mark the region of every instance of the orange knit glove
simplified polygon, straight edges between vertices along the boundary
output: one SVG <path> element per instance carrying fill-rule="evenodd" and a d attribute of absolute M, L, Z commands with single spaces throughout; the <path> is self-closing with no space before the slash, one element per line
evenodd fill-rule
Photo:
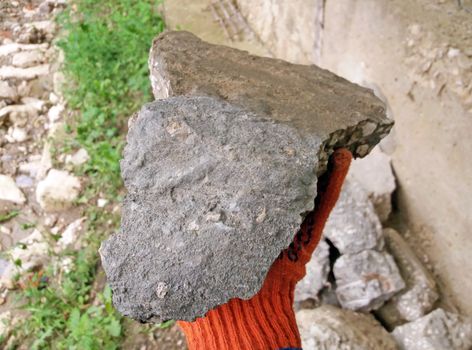
<path fill-rule="evenodd" d="M 293 309 L 294 293 L 296 283 L 302 279 L 306 273 L 305 265 L 309 262 L 312 254 L 320 240 L 323 229 L 328 217 L 338 198 L 352 158 L 351 153 L 345 149 L 339 149 L 332 154 L 328 166 L 328 171 L 318 180 L 318 192 L 315 202 L 315 210 L 306 217 L 290 246 L 285 250 L 281 254 L 271 267 L 261 289 L 255 296 L 248 300 L 236 298 L 208 312 L 205 317 L 200 318 L 193 322 L 178 321 L 178 323 L 186 336 L 189 350 L 246 350 L 293 349 L 302 347 Z"/>

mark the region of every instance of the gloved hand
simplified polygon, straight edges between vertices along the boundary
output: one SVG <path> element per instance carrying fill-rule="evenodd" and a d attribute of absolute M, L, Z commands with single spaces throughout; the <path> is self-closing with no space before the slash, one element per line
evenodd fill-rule
<path fill-rule="evenodd" d="M 327 219 L 338 198 L 352 158 L 351 153 L 345 149 L 338 149 L 330 158 L 328 165 L 328 171 L 318 180 L 318 192 L 315 201 L 315 210 L 306 217 L 290 246 L 280 254 L 279 258 L 272 265 L 261 289 L 255 296 L 248 300 L 244 300 L 236 298 L 208 312 L 205 317 L 200 318 L 193 322 L 178 321 L 178 323 L 186 336 L 189 350 L 236 350 L 301 349 L 301 342 L 293 308 L 295 284 L 306 275 L 305 265 L 310 261 L 313 252 L 318 244 Z"/>

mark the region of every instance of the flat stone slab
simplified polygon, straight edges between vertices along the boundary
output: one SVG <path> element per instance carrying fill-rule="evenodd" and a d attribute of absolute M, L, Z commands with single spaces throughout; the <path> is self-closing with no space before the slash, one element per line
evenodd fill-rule
<path fill-rule="evenodd" d="M 382 103 L 369 91 L 314 66 L 297 66 L 278 60 L 254 57 L 242 51 L 206 44 L 191 34 L 170 32 L 156 39 L 151 55 L 152 79 L 156 93 L 156 83 L 169 87 L 159 97 L 165 98 L 146 105 L 131 121 L 127 144 L 121 165 L 123 178 L 128 191 L 123 204 L 121 231 L 102 244 L 101 251 L 103 265 L 113 292 L 114 304 L 121 313 L 143 322 L 159 322 L 170 319 L 193 320 L 232 298 L 250 298 L 259 290 L 271 265 L 283 249 L 290 244 L 306 213 L 313 210 L 317 179 L 334 149 L 345 145 L 359 156 L 372 148 L 391 128 L 392 122 L 386 119 Z"/>

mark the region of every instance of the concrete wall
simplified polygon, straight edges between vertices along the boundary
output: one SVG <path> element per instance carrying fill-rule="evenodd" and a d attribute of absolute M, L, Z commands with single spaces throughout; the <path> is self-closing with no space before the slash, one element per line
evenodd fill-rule
<path fill-rule="evenodd" d="M 412 234 L 410 239 L 419 255 L 425 260 L 429 260 L 443 287 L 443 291 L 464 313 L 472 314 L 472 234 L 472 14 L 460 9 L 454 0 L 429 1 L 423 0 L 298 0 L 292 1 L 270 0 L 237 0 L 240 10 L 270 51 L 277 57 L 300 63 L 315 63 L 355 82 L 372 88 L 387 101 L 391 115 L 396 123 L 393 134 L 385 148 L 391 153 L 399 187 L 397 202 L 399 212 Z"/>

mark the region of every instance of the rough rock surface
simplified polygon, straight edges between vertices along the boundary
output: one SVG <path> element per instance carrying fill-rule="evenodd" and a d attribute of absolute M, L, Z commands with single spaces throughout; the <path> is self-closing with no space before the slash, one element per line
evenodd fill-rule
<path fill-rule="evenodd" d="M 124 202 L 121 231 L 103 244 L 101 250 L 103 265 L 114 293 L 114 304 L 124 314 L 144 322 L 157 322 L 168 319 L 192 320 L 233 297 L 250 298 L 259 290 L 270 266 L 282 250 L 288 246 L 300 224 L 304 213 L 313 209 L 317 175 L 326 165 L 327 156 L 337 147 L 346 146 L 357 155 L 365 155 L 391 128 L 392 122 L 385 118 L 383 105 L 371 92 L 314 66 L 299 66 L 276 60 L 251 56 L 244 52 L 205 43 L 189 33 L 170 32 L 156 39 L 151 58 L 151 77 L 157 97 L 182 94 L 195 95 L 169 98 L 146 105 L 132 122 L 122 165 L 122 173 L 128 192 Z M 166 82 L 168 88 L 160 96 L 158 85 Z"/>
<path fill-rule="evenodd" d="M 354 310 L 367 311 L 374 310 L 380 307 L 383 303 L 405 287 L 405 284 L 392 257 L 388 253 L 371 250 L 366 250 L 357 254 L 349 254 L 343 255 L 336 260 L 333 269 L 337 284 L 336 293 L 339 301 L 343 308 Z"/>
<path fill-rule="evenodd" d="M 329 305 L 324 305 L 311 310 L 300 310 L 296 315 L 302 341 L 303 350 L 396 350 L 397 347 L 394 340 L 391 335 L 382 328 L 381 324 L 376 321 L 371 315 L 364 314 L 342 309 Z"/>
<path fill-rule="evenodd" d="M 367 156 L 361 159 L 357 159 L 352 162 L 349 172 L 349 176 L 357 181 L 367 193 L 381 222 L 385 222 L 388 218 L 392 209 L 391 200 L 391 196 L 396 186 L 394 177 L 390 162 L 390 156 L 383 152 L 379 147 L 375 147 Z"/>
<path fill-rule="evenodd" d="M 300 302 L 309 299 L 317 299 L 320 291 L 327 283 L 328 275 L 330 271 L 329 246 L 324 240 L 321 240 L 316 248 L 310 261 L 306 266 L 306 275 L 296 286 L 294 298 L 295 302 Z"/>
<path fill-rule="evenodd" d="M 51 169 L 48 173 L 45 179 L 39 182 L 36 189 L 36 199 L 42 208 L 47 212 L 67 209 L 71 206 L 74 200 L 78 197 L 81 187 L 79 179 L 66 171 Z"/>
<path fill-rule="evenodd" d="M 22 192 L 18 187 L 15 182 L 10 176 L 4 175 L 0 175 L 0 200 L 9 201 L 18 204 L 22 204 L 27 200 Z"/>
<path fill-rule="evenodd" d="M 324 229 L 323 233 L 342 254 L 354 254 L 369 249 L 374 249 L 378 250 L 383 249 L 384 243 L 381 224 L 367 195 L 367 194 L 358 182 L 352 179 L 346 179 L 337 203 L 332 211 Z"/>
<path fill-rule="evenodd" d="M 392 334 L 399 345 L 399 350 L 470 350 L 472 347 L 472 319 L 464 317 L 454 313 L 447 312 L 442 309 L 436 309 L 427 315 L 415 321 L 395 328 Z"/>
<path fill-rule="evenodd" d="M 402 276 L 405 281 L 406 285 L 405 289 L 398 293 L 375 313 L 384 323 L 392 328 L 405 321 L 414 321 L 432 310 L 435 302 L 439 297 L 436 284 L 432 275 L 423 265 L 399 233 L 392 229 L 384 229 L 384 233 L 387 250 L 393 255 Z"/>
<path fill-rule="evenodd" d="M 206 43 L 191 33 L 183 31 L 171 32 L 162 33 L 154 40 L 149 59 L 150 75 L 154 96 L 158 99 L 179 95 L 206 95 L 217 96 L 251 111 L 268 115 L 277 122 L 293 125 L 301 132 L 309 135 L 314 132 L 320 135 L 325 134 L 325 141 L 330 147 L 320 149 L 320 164 L 318 169 L 321 173 L 331 150 L 340 146 L 349 147 L 355 156 L 364 157 L 390 130 L 394 122 L 385 117 L 385 106 L 370 90 L 361 87 L 314 65 L 297 65 L 280 60 L 251 55 L 246 52 L 223 46 Z"/>

